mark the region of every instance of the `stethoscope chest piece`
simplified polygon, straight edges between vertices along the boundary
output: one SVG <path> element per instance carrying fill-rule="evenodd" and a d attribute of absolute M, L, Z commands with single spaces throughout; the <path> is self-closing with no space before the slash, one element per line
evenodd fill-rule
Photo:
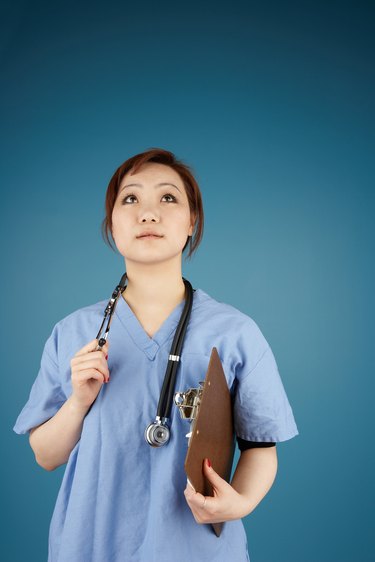
<path fill-rule="evenodd" d="M 149 445 L 155 447 L 159 447 L 165 445 L 169 441 L 170 435 L 170 431 L 164 420 L 163 421 L 157 417 L 155 421 L 147 426 L 145 433 L 145 438 Z"/>

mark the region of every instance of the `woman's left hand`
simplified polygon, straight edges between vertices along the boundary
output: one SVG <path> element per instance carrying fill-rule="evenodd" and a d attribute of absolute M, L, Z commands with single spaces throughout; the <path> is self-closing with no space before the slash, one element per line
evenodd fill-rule
<path fill-rule="evenodd" d="M 197 523 L 217 523 L 241 518 L 247 515 L 251 510 L 248 499 L 244 496 L 238 493 L 231 485 L 218 475 L 205 459 L 203 463 L 203 473 L 212 485 L 214 496 L 204 496 L 195 490 L 188 481 L 184 493 L 187 502 Z"/>

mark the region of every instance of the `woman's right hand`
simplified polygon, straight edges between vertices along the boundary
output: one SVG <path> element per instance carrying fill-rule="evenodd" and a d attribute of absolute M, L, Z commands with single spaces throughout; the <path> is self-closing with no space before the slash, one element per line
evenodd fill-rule
<path fill-rule="evenodd" d="M 77 405 L 87 408 L 94 402 L 101 388 L 103 383 L 109 381 L 109 371 L 107 362 L 108 352 L 108 342 L 103 346 L 102 350 L 95 351 L 99 341 L 95 338 L 82 348 L 75 354 L 70 363 L 71 365 L 72 397 Z"/>

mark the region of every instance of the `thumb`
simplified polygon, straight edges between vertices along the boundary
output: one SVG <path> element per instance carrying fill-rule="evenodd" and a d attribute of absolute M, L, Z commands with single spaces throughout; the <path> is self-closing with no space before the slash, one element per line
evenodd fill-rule
<path fill-rule="evenodd" d="M 214 490 L 220 492 L 218 491 L 223 490 L 224 487 L 228 485 L 228 483 L 222 478 L 220 476 L 213 468 L 208 458 L 206 458 L 203 463 L 204 467 L 204 474 L 210 482 Z"/>

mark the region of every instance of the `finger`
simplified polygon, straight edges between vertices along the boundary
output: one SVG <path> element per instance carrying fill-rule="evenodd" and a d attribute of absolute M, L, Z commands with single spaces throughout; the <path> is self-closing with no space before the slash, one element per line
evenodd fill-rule
<path fill-rule="evenodd" d="M 205 476 L 206 476 L 215 492 L 223 492 L 230 485 L 217 473 L 216 473 L 208 459 L 205 459 L 203 463 L 203 471 Z"/>
<path fill-rule="evenodd" d="M 195 490 L 191 483 L 189 479 L 187 479 L 187 482 L 186 487 L 184 491 L 185 496 L 189 504 L 190 505 L 195 508 L 201 508 L 205 501 L 205 496 Z"/>
<path fill-rule="evenodd" d="M 97 339 L 93 339 L 78 351 L 75 355 L 75 357 L 77 357 L 88 353 L 89 352 L 96 350 L 98 344 L 98 340 Z"/>
<path fill-rule="evenodd" d="M 98 349 L 98 346 L 96 347 L 94 352 L 91 353 L 102 353 L 107 361 L 108 357 L 108 353 L 109 349 L 108 342 L 107 340 L 106 342 L 103 346 Z"/>
<path fill-rule="evenodd" d="M 108 339 L 106 342 L 103 346 L 98 349 L 98 341 L 99 340 L 96 339 L 92 340 L 82 348 L 74 355 L 78 356 L 86 354 L 90 352 L 97 351 L 103 351 L 105 355 L 108 355 L 109 345 Z"/>
<path fill-rule="evenodd" d="M 86 369 L 73 374 L 72 375 L 72 380 L 76 383 L 84 383 L 88 380 L 91 379 L 95 379 L 102 383 L 106 382 L 105 376 L 100 371 L 90 368 L 92 369 Z"/>
<path fill-rule="evenodd" d="M 76 372 L 86 369 L 90 368 L 94 368 L 99 371 L 109 375 L 108 365 L 104 357 L 91 359 L 89 356 L 87 359 L 77 364 L 73 364 L 72 369 Z"/>
<path fill-rule="evenodd" d="M 198 492 L 192 492 L 188 491 L 185 495 L 185 497 L 191 507 L 195 509 L 201 509 L 203 505 L 205 502 L 205 496 L 204 496 Z M 206 502 L 207 504 L 207 499 Z"/>
<path fill-rule="evenodd" d="M 91 352 L 84 354 L 86 355 L 81 355 L 77 357 L 73 357 L 71 360 L 71 365 L 77 366 L 78 365 L 84 363 L 88 361 L 96 360 L 103 361 L 103 364 L 107 365 L 105 353 L 101 351 L 93 351 Z"/>
<path fill-rule="evenodd" d="M 189 485 L 187 485 L 186 489 L 187 493 L 185 495 L 187 503 L 194 517 L 195 521 L 199 524 L 209 522 L 209 520 L 212 516 L 211 510 L 211 506 L 209 504 L 209 500 L 215 500 L 211 497 L 206 497 L 199 493 L 193 493 Z"/>
<path fill-rule="evenodd" d="M 185 498 L 188 500 L 194 496 L 195 493 L 187 484 L 186 487 L 184 491 Z"/>
<path fill-rule="evenodd" d="M 99 354 L 103 357 L 97 358 L 92 358 L 85 356 L 85 359 L 80 361 L 77 363 L 72 360 L 71 363 L 71 371 L 72 375 L 87 369 L 91 368 L 95 369 L 101 373 L 102 373 L 105 379 L 109 379 L 110 374 L 107 361 L 105 359 L 102 354 Z"/>

